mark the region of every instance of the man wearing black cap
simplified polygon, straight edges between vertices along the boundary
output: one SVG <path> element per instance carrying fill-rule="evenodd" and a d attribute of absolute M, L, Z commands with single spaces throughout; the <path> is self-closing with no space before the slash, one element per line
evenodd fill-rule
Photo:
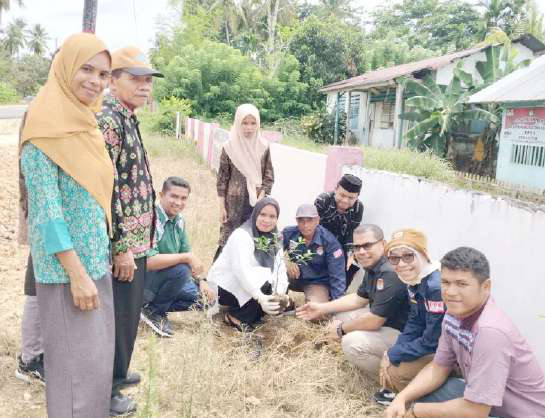
<path fill-rule="evenodd" d="M 324 227 L 333 234 L 343 247 L 347 271 L 346 278 L 346 287 L 348 288 L 354 275 L 358 270 L 357 266 L 348 265 L 348 257 L 354 231 L 362 221 L 364 208 L 362 202 L 358 199 L 362 186 L 362 180 L 351 174 L 344 174 L 338 183 L 335 191 L 322 193 L 316 199 L 314 203 L 318 211 L 320 218 L 320 225 Z"/>
<path fill-rule="evenodd" d="M 127 414 L 136 411 L 136 403 L 128 397 L 122 395 L 120 390 L 123 386 L 138 384 L 141 377 L 136 373 L 128 373 L 142 308 L 147 256 L 152 247 L 155 221 L 154 203 L 155 199 L 148 159 L 139 129 L 139 123 L 134 112 L 137 108 L 146 105 L 151 95 L 153 76 L 162 77 L 160 73 L 151 68 L 142 52 L 136 47 L 126 47 L 114 52 L 112 56 L 112 78 L 110 86 L 111 96 L 105 98 L 101 112 L 97 114 L 98 125 L 103 133 L 108 151 L 113 163 L 115 174 L 114 192 L 112 201 L 113 223 L 113 289 L 115 316 L 115 350 L 112 393 L 110 413 L 114 416 Z"/>
<path fill-rule="evenodd" d="M 296 214 L 297 226 L 287 226 L 282 233 L 284 249 L 289 253 L 290 261 L 287 265 L 287 272 L 291 290 L 304 292 L 306 301 L 323 303 L 343 296 L 345 292 L 345 264 L 341 246 L 335 237 L 323 227 L 318 224 L 320 220 L 315 206 L 311 204 L 302 204 L 297 210 Z"/>

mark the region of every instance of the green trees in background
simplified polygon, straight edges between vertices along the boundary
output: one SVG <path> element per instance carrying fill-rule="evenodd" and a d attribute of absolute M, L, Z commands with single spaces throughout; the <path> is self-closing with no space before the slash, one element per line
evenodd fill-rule
<path fill-rule="evenodd" d="M 174 97 L 190 101 L 193 114 L 209 118 L 232 116 L 237 105 L 246 101 L 254 103 L 260 108 L 265 122 L 323 112 L 325 95 L 318 91 L 325 85 L 379 68 L 391 66 L 439 55 L 475 45 L 492 32 L 502 30 L 511 39 L 527 31 L 543 39 L 543 19 L 533 0 L 483 0 L 474 4 L 461 0 L 403 0 L 399 2 L 388 2 L 371 12 L 363 6 L 357 9 L 355 0 L 322 0 L 311 3 L 301 0 L 171 0 L 171 24 L 163 26 L 158 33 L 151 60 L 165 73 L 165 80 L 159 81 L 155 96 L 160 100 Z"/>
<path fill-rule="evenodd" d="M 40 87 L 45 83 L 51 59 L 47 56 L 47 42 L 49 38 L 45 28 L 40 23 L 29 27 L 23 19 L 18 18 L 10 22 L 0 34 L 0 79 L 4 81 L 0 86 L 0 100 L 4 103 L 11 103 L 27 96 L 35 95 Z M 9 1 L 4 3 L 9 6 Z"/>

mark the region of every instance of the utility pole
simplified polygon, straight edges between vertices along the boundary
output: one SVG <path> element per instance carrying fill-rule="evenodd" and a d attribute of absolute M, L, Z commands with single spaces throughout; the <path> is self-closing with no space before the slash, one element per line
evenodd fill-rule
<path fill-rule="evenodd" d="M 94 34 L 96 30 L 97 4 L 98 0 L 84 0 L 83 23 L 83 29 L 82 27 L 83 32 L 93 33 Z"/>

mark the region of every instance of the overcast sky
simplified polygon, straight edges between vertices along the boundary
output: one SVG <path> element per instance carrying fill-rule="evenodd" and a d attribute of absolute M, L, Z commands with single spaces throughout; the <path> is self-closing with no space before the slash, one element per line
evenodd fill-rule
<path fill-rule="evenodd" d="M 165 20 L 169 0 L 98 0 L 97 35 L 103 39 L 111 50 L 130 45 L 135 45 L 146 51 L 152 46 L 157 28 L 157 23 Z M 11 10 L 2 17 L 3 25 L 17 17 L 22 17 L 30 24 L 40 23 L 45 27 L 51 38 L 50 49 L 54 50 L 56 44 L 60 45 L 65 38 L 71 34 L 81 31 L 83 4 L 84 0 L 24 0 L 25 8 L 18 8 L 13 1 Z M 355 3 L 362 6 L 367 10 L 371 9 L 381 4 L 385 4 L 388 0 L 356 0 Z M 541 9 L 545 14 L 545 0 L 536 1 Z"/>

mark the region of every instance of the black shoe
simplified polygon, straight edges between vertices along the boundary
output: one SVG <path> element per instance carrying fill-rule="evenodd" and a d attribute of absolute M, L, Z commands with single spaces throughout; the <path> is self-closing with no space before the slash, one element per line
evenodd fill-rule
<path fill-rule="evenodd" d="M 30 361 L 26 363 L 23 362 L 21 356 L 18 356 L 18 363 L 17 368 L 15 372 L 15 376 L 19 379 L 29 383 L 34 382 L 38 382 L 43 385 L 45 385 L 45 378 L 44 365 L 43 354 L 41 354 Z"/>
<path fill-rule="evenodd" d="M 172 337 L 174 333 L 171 326 L 170 322 L 166 315 L 161 315 L 152 311 L 148 306 L 144 306 L 141 312 L 141 320 L 145 323 L 155 332 L 159 335 L 163 337 Z"/>
<path fill-rule="evenodd" d="M 389 406 L 394 399 L 396 395 L 396 394 L 386 389 L 376 392 L 373 396 L 374 400 L 378 403 L 384 406 Z"/>
<path fill-rule="evenodd" d="M 132 386 L 137 385 L 139 384 L 141 380 L 141 376 L 137 373 L 128 373 L 126 378 L 122 379 L 121 378 L 115 379 L 114 378 L 113 387 L 118 389 L 122 389 L 128 386 Z"/>
<path fill-rule="evenodd" d="M 111 397 L 110 412 L 110 416 L 117 416 L 130 415 L 137 411 L 137 405 L 135 401 L 128 397 L 121 394 Z"/>

